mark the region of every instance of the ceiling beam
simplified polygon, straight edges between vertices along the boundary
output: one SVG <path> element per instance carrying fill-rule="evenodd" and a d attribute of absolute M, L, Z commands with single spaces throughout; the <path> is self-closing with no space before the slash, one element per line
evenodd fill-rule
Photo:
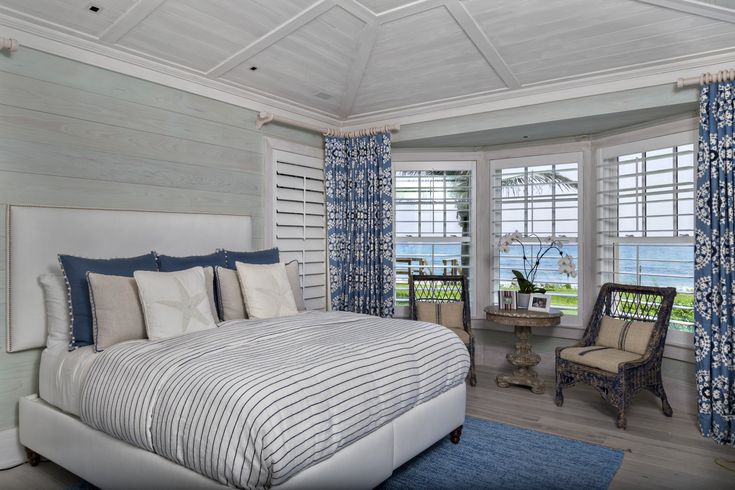
<path fill-rule="evenodd" d="M 461 3 L 457 0 L 447 1 L 445 5 L 450 14 L 459 26 L 476 47 L 490 66 L 498 76 L 506 85 L 509 89 L 516 89 L 521 87 L 520 83 L 495 47 L 471 15 Z"/>
<path fill-rule="evenodd" d="M 735 10 L 732 9 L 698 1 L 680 0 L 637 0 L 639 2 L 699 16 L 730 23 L 735 23 Z"/>
<path fill-rule="evenodd" d="M 336 0 L 321 0 L 313 5 L 237 52 L 214 67 L 207 72 L 207 76 L 214 78 L 219 77 L 223 75 L 297 30 L 306 24 L 320 16 L 335 6 Z"/>
<path fill-rule="evenodd" d="M 338 5 L 342 8 L 361 20 L 366 23 L 374 22 L 377 18 L 376 14 L 357 0 L 337 0 Z"/>
<path fill-rule="evenodd" d="M 99 40 L 107 43 L 114 44 L 127 34 L 132 29 L 146 18 L 163 4 L 165 0 L 140 0 L 131 7 L 123 14 L 100 35 Z"/>
<path fill-rule="evenodd" d="M 435 8 L 445 5 L 445 0 L 417 0 L 417 1 L 382 12 L 377 15 L 378 22 L 382 24 L 404 18 L 410 16 Z"/>
<path fill-rule="evenodd" d="M 360 37 L 358 52 L 351 65 L 348 74 L 347 84 L 341 100 L 338 112 L 339 116 L 345 118 L 351 114 L 357 95 L 360 86 L 374 47 L 376 43 L 379 27 L 377 22 L 373 20 L 366 25 Z"/>

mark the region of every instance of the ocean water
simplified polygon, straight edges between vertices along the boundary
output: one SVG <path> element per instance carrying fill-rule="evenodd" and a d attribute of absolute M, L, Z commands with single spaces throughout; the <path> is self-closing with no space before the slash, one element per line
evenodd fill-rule
<path fill-rule="evenodd" d="M 616 282 L 664 287 L 676 287 L 679 292 L 693 291 L 694 255 L 693 246 L 631 245 L 623 245 L 618 248 L 617 273 L 615 278 L 609 277 Z M 442 259 L 456 259 L 460 261 L 461 246 L 457 244 L 440 244 L 436 245 L 424 244 L 398 243 L 396 247 L 396 257 L 411 257 L 417 259 L 422 258 L 429 267 L 433 265 L 435 273 L 442 273 Z M 538 284 L 553 283 L 566 284 L 577 287 L 577 279 L 569 277 L 558 272 L 558 253 L 552 250 L 544 258 L 534 281 Z M 508 253 L 500 253 L 501 282 L 511 282 L 513 278 L 511 269 L 523 270 L 522 250 L 520 245 L 512 245 Z M 578 247 L 574 245 L 566 245 L 562 250 L 572 256 L 579 267 L 578 256 Z M 538 246 L 531 249 L 527 246 L 526 251 L 529 255 L 538 252 Z M 399 264 L 399 270 L 407 266 Z M 416 259 L 414 266 L 419 263 Z"/>

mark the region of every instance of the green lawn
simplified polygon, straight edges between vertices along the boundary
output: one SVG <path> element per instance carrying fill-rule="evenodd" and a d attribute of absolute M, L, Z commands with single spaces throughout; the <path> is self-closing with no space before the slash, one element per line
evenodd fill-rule
<path fill-rule="evenodd" d="M 694 303 L 693 293 L 679 293 L 676 297 L 675 302 L 675 306 L 672 312 L 670 328 L 676 330 L 687 331 L 691 332 L 694 320 L 693 301 Z M 576 309 L 578 302 L 577 293 L 577 289 L 570 284 L 562 285 L 542 285 L 552 296 L 552 306 L 562 311 L 567 315 L 577 315 Z M 407 282 L 396 282 L 396 301 L 397 305 L 404 306 L 408 304 L 408 287 Z M 516 290 L 515 286 L 508 286 L 501 288 L 504 290 Z M 562 294 L 567 294 L 571 296 L 561 296 L 553 295 L 553 293 Z M 684 322 L 685 324 L 677 323 L 675 322 Z"/>

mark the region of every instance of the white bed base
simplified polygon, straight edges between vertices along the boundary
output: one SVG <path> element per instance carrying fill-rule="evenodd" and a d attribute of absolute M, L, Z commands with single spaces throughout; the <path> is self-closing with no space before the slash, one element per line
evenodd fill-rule
<path fill-rule="evenodd" d="M 140 449 L 87 426 L 77 418 L 50 405 L 34 394 L 20 399 L 19 414 L 20 443 L 102 489 L 221 489 L 227 487 L 153 453 Z M 464 383 L 400 416 L 371 434 L 342 449 L 331 457 L 299 473 L 278 488 L 287 489 L 371 489 L 389 477 L 393 470 L 420 453 L 464 423 L 466 396 Z"/>

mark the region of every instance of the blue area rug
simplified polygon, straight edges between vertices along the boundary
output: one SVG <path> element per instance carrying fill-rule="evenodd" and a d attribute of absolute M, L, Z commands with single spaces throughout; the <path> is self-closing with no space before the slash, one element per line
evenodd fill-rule
<path fill-rule="evenodd" d="M 380 486 L 379 490 L 490 489 L 517 490 L 607 489 L 623 460 L 623 451 L 471 417 L 466 417 L 461 442 L 457 445 L 451 443 L 447 437 L 396 470 L 390 478 Z M 92 484 L 82 481 L 77 485 L 69 487 L 65 490 L 97 490 Z"/>
<path fill-rule="evenodd" d="M 623 460 L 623 451 L 489 421 L 466 417 L 461 442 L 457 445 L 451 443 L 447 437 L 396 470 L 391 478 L 380 486 L 380 490 L 437 489 L 508 489 L 512 490 L 557 489 L 607 489 Z"/>

